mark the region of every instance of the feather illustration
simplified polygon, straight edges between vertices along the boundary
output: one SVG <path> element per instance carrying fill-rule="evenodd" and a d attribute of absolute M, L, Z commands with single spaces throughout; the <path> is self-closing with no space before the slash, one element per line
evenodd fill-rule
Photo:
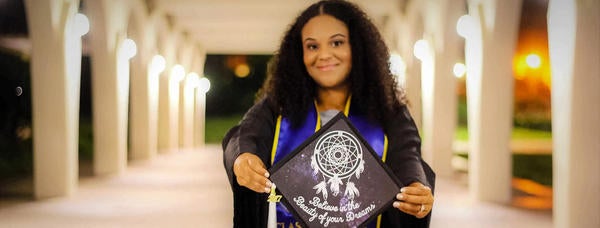
<path fill-rule="evenodd" d="M 360 178 L 360 174 L 364 171 L 364 164 L 365 164 L 364 160 L 361 160 L 360 163 L 355 172 L 355 175 L 357 179 Z"/>
<path fill-rule="evenodd" d="M 313 170 L 313 176 L 318 174 L 319 169 L 318 165 L 317 163 L 315 154 L 314 153 L 311 157 L 311 167 Z"/>
<path fill-rule="evenodd" d="M 313 187 L 313 189 L 316 189 L 316 194 L 322 193 L 324 199 L 327 199 L 328 194 L 327 191 L 327 185 L 325 181 L 323 181 Z"/>
<path fill-rule="evenodd" d="M 359 196 L 360 194 L 358 189 L 356 188 L 354 183 L 349 181 L 348 180 L 345 192 L 345 196 L 348 196 L 349 199 L 353 199 L 355 196 Z"/>
<path fill-rule="evenodd" d="M 343 184 L 342 180 L 337 176 L 339 175 L 335 175 L 329 179 L 330 188 L 332 192 L 333 195 L 336 196 L 338 195 L 340 191 L 339 188 L 340 188 L 339 186 Z"/>

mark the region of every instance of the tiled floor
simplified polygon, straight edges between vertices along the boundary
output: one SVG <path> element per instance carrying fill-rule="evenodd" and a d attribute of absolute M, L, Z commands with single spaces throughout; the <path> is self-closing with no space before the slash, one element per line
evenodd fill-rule
<path fill-rule="evenodd" d="M 203 150 L 171 152 L 159 155 L 150 161 L 138 162 L 129 165 L 125 173 L 117 176 L 103 177 L 87 177 L 80 180 L 78 192 L 72 196 L 36 201 L 13 197 L 0 199 L 0 227 L 232 227 L 232 202 L 230 189 L 223 168 L 220 148 L 216 145 L 209 145 Z M 436 190 L 436 200 L 434 214 L 432 220 L 432 227 L 528 227 L 552 227 L 552 215 L 550 210 L 533 210 L 519 209 L 511 206 L 477 202 L 469 199 L 468 190 L 462 178 L 458 176 L 451 178 L 438 178 Z"/>

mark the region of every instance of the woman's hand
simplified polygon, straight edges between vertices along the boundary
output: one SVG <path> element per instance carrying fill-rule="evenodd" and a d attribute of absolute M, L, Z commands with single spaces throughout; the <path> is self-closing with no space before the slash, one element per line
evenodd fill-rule
<path fill-rule="evenodd" d="M 422 218 L 428 215 L 432 208 L 434 200 L 432 193 L 430 188 L 418 182 L 414 182 L 408 186 L 402 188 L 400 193 L 397 194 L 396 197 L 399 201 L 393 202 L 393 207 L 394 207 L 408 214 L 413 215 L 418 218 Z"/>
<path fill-rule="evenodd" d="M 246 187 L 256 192 L 261 193 L 270 193 L 270 188 L 272 183 L 268 180 L 269 174 L 260 158 L 252 153 L 241 153 L 236 159 L 234 163 L 233 170 L 237 181 L 240 186 Z"/>

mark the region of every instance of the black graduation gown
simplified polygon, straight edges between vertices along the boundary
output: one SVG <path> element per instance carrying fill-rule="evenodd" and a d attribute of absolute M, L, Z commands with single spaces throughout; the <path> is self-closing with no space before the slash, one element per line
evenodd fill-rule
<path fill-rule="evenodd" d="M 257 155 L 268 168 L 270 167 L 270 156 L 276 124 L 277 112 L 263 99 L 253 106 L 244 116 L 240 124 L 229 130 L 222 141 L 224 165 L 232 188 L 234 201 L 234 227 L 266 227 L 267 223 L 268 209 L 267 194 L 255 192 L 238 184 L 233 173 L 233 164 L 238 155 L 244 152 L 251 152 Z M 403 185 L 407 185 L 413 182 L 417 181 L 431 187 L 433 192 L 435 185 L 435 175 L 432 169 L 422 160 L 420 150 L 420 138 L 416 126 L 405 106 L 400 115 L 384 127 L 388 140 L 388 150 L 386 162 Z M 395 208 L 390 208 L 383 213 L 380 227 L 429 227 L 431 212 L 427 217 L 420 219 L 402 212 Z"/>

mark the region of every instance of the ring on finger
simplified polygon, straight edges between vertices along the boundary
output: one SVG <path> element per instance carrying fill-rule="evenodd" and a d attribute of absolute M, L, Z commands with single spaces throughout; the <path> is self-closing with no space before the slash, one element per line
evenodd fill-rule
<path fill-rule="evenodd" d="M 425 204 L 421 204 L 421 206 L 419 212 L 420 213 L 424 212 L 425 210 Z"/>

